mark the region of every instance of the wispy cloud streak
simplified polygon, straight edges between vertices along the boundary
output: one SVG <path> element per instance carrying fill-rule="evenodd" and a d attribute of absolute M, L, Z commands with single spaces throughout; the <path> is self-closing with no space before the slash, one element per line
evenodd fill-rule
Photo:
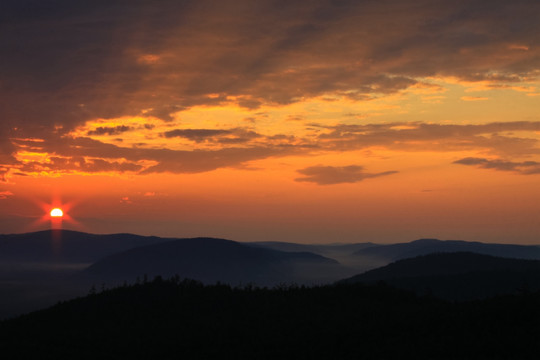
<path fill-rule="evenodd" d="M 358 165 L 351 165 L 342 167 L 330 166 L 313 166 L 298 170 L 298 172 L 305 176 L 298 178 L 294 181 L 303 182 L 311 182 L 320 185 L 330 185 L 346 183 L 356 183 L 368 179 L 390 175 L 398 173 L 397 171 L 389 171 L 378 173 L 366 173 L 363 167 Z"/>
<path fill-rule="evenodd" d="M 492 159 L 468 157 L 456 161 L 453 163 L 463 165 L 474 166 L 486 169 L 491 169 L 501 171 L 507 171 L 516 172 L 525 175 L 535 175 L 540 174 L 540 162 L 532 161 L 514 162 L 516 161 L 507 161 L 499 159 Z"/>

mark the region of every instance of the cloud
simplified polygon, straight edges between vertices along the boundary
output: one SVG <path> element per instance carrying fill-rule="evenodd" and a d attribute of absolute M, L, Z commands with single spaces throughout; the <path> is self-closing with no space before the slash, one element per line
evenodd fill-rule
<path fill-rule="evenodd" d="M 312 182 L 321 185 L 330 185 L 344 183 L 354 183 L 362 181 L 369 178 L 374 178 L 394 174 L 398 171 L 389 171 L 378 173 L 365 173 L 363 166 L 353 165 L 348 166 L 339 167 L 329 166 L 316 166 L 308 167 L 297 171 L 301 174 L 306 176 L 298 178 L 294 181 L 303 182 Z"/>
<path fill-rule="evenodd" d="M 15 195 L 10 191 L 0 191 L 0 199 L 5 199 L 9 197 Z"/>
<path fill-rule="evenodd" d="M 13 137 L 13 132 L 5 122 L 0 121 L 0 182 L 8 182 L 8 178 L 10 173 L 10 169 L 18 164 L 18 162 L 14 155 L 17 151 L 17 147 L 13 143 L 10 138 Z"/>
<path fill-rule="evenodd" d="M 414 151 L 437 151 L 488 150 L 495 154 L 518 156 L 540 154 L 539 142 L 535 134 L 528 138 L 520 137 L 507 133 L 512 132 L 535 132 L 540 130 L 540 122 L 523 122 L 504 122 L 475 125 L 432 124 L 424 123 L 402 123 L 328 126 L 313 124 L 312 125 L 327 130 L 318 136 L 319 141 L 325 148 L 340 151 L 360 149 L 375 146 L 384 147 L 395 150 Z"/>
<path fill-rule="evenodd" d="M 125 132 L 132 130 L 133 130 L 133 128 L 128 126 L 122 125 L 114 127 L 99 127 L 94 130 L 86 132 L 88 133 L 86 134 L 90 136 L 93 135 L 118 135 Z"/>
<path fill-rule="evenodd" d="M 242 167 L 246 162 L 273 157 L 282 157 L 288 155 L 301 153 L 305 150 L 300 147 L 267 144 L 247 147 L 230 147 L 214 149 L 176 150 L 165 148 L 153 148 L 123 147 L 84 137 L 73 138 L 67 137 L 59 137 L 35 145 L 35 151 L 44 158 L 40 161 L 26 161 L 24 165 L 20 165 L 16 167 L 19 172 L 34 173 L 38 172 L 67 173 L 74 171 L 97 172 L 130 172 L 142 174 L 161 173 L 199 173 L 229 167 Z M 19 144 L 25 144 L 22 140 Z"/>
<path fill-rule="evenodd" d="M 254 131 L 240 128 L 235 128 L 233 129 L 224 130 L 210 129 L 179 129 L 168 131 L 162 134 L 164 137 L 169 138 L 177 137 L 187 139 L 197 143 L 211 143 L 227 145 L 246 143 L 254 139 L 260 138 L 264 137 Z"/>
<path fill-rule="evenodd" d="M 172 130 L 164 133 L 163 135 L 167 138 L 178 137 L 185 138 L 196 142 L 200 142 L 213 137 L 230 134 L 232 132 L 229 130 L 224 130 L 202 129 L 175 129 L 177 130 Z"/>
<path fill-rule="evenodd" d="M 212 129 L 179 129 L 168 131 L 163 134 L 164 137 L 169 138 L 178 137 L 187 139 L 199 143 L 205 142 L 209 143 L 230 144 L 236 144 L 245 143 L 257 138 L 261 138 L 262 135 L 250 130 L 239 128 L 235 128 L 233 129 L 224 130 Z"/>
<path fill-rule="evenodd" d="M 29 172 L 74 172 L 72 171 L 88 173 L 109 172 L 137 172 L 142 170 L 143 166 L 130 162 L 109 161 L 97 158 L 73 157 L 50 157 L 47 162 L 29 162 L 18 168 L 20 171 Z"/>
<path fill-rule="evenodd" d="M 0 181 L 6 181 L 10 173 L 32 173 L 38 171 L 120 171 L 138 173 L 166 172 L 187 173 L 242 166 L 250 161 L 293 154 L 309 155 L 315 151 L 345 151 L 378 146 L 394 150 L 417 151 L 481 150 L 507 157 L 540 154 L 537 138 L 507 134 L 511 131 L 540 131 L 537 121 L 480 125 L 445 125 L 412 123 L 317 126 L 320 135 L 303 138 L 295 133 L 269 134 L 261 130 L 271 128 L 276 118 L 254 116 L 254 109 L 265 107 L 264 111 L 314 98 L 346 98 L 352 101 L 367 101 L 410 90 L 429 95 L 440 91 L 430 78 L 465 81 L 489 87 L 518 88 L 538 79 L 540 67 L 539 20 L 540 4 L 537 0 L 493 1 L 487 6 L 484 0 L 458 1 L 433 0 L 341 1 L 315 0 L 311 1 L 239 0 L 226 2 L 214 0 L 161 1 L 159 6 L 147 1 L 127 2 L 110 1 L 80 2 L 65 0 L 29 5 L 19 0 L 3 0 L 0 20 L 4 27 L 0 41 L 3 72 L 0 87 Z M 135 116 L 163 122 L 169 131 L 160 130 L 165 139 L 189 140 L 193 149 L 180 151 L 168 143 L 123 147 L 97 142 L 87 137 L 103 135 L 114 136 L 141 129 L 124 125 L 93 128 L 72 138 L 64 135 L 90 121 Z M 195 107 L 236 105 L 242 108 L 242 117 L 253 122 L 253 128 L 236 128 L 232 125 L 220 124 L 225 129 L 202 129 L 203 124 L 182 123 L 182 111 Z M 48 158 L 48 162 L 30 161 L 23 164 L 19 152 L 28 151 L 29 147 Z M 299 124 L 311 115 L 295 109 L 289 123 Z M 44 139 L 43 145 L 21 141 L 33 137 Z"/>
<path fill-rule="evenodd" d="M 129 197 L 125 196 L 120 199 L 120 203 L 127 204 L 132 204 L 133 202 Z"/>
<path fill-rule="evenodd" d="M 143 151 L 139 154 L 141 158 L 148 158 L 159 161 L 156 165 L 151 166 L 141 171 L 140 174 L 163 173 L 167 172 L 172 173 L 197 173 L 211 171 L 221 168 L 234 167 L 242 167 L 246 162 L 273 157 L 281 157 L 287 155 L 293 154 L 299 150 L 288 147 L 275 147 L 267 146 L 265 147 L 233 148 L 227 148 L 216 150 L 175 151 L 169 150 Z"/>
<path fill-rule="evenodd" d="M 149 2 L 75 2 L 68 0 L 29 6 L 18 0 L 4 0 L 0 20 L 6 27 L 0 42 L 4 72 L 0 86 L 0 119 L 8 119 L 25 136 L 57 131 L 65 133 L 90 119 L 140 115 L 157 116 L 166 122 L 172 119 L 171 114 L 193 106 L 233 103 L 251 110 L 263 105 L 291 104 L 312 97 L 332 94 L 362 100 L 399 92 L 422 83 L 422 78 L 450 76 L 473 82 L 486 81 L 495 84 L 522 83 L 536 77 L 540 68 L 540 48 L 538 40 L 540 4 L 537 0 L 495 1 L 486 6 L 485 0 L 447 2 L 443 0 L 335 1 L 285 2 L 272 0 L 223 2 L 212 0 L 161 1 L 159 7 Z"/>
<path fill-rule="evenodd" d="M 0 167 L 6 174 L 10 169 L 19 174 L 33 174 L 43 172 L 59 173 L 82 172 L 129 172 L 139 174 L 162 173 L 194 173 L 212 171 L 220 168 L 243 167 L 249 162 L 273 157 L 298 156 L 309 156 L 315 153 L 352 151 L 375 147 L 398 151 L 409 151 L 413 152 L 432 151 L 438 152 L 471 150 L 489 152 L 495 155 L 510 157 L 528 156 L 540 154 L 539 140 L 536 133 L 540 130 L 540 122 L 512 122 L 477 125 L 456 125 L 415 123 L 401 123 L 328 126 L 308 123 L 308 127 L 316 129 L 314 136 L 304 137 L 282 134 L 265 136 L 245 128 L 237 128 L 216 130 L 208 129 L 175 129 L 167 134 L 172 141 L 176 136 L 209 146 L 204 148 L 180 150 L 174 149 L 174 142 L 157 147 L 143 145 L 129 146 L 107 143 L 86 137 L 55 136 L 39 141 L 32 139 L 12 139 L 15 149 L 19 150 L 20 162 L 16 160 L 12 165 Z M 23 153 L 32 151 L 27 159 Z M 524 137 L 529 132 L 531 137 Z"/>
<path fill-rule="evenodd" d="M 487 169 L 492 169 L 500 171 L 507 171 L 516 172 L 525 175 L 533 175 L 540 174 L 540 162 L 530 161 L 518 162 L 508 161 L 497 159 L 492 160 L 481 158 L 468 157 L 455 161 L 454 160 L 454 164 L 459 164 L 463 165 L 474 166 Z"/>
<path fill-rule="evenodd" d="M 461 100 L 469 102 L 482 101 L 489 100 L 489 98 L 488 97 L 470 96 L 464 96 L 460 98 L 462 99 Z"/>

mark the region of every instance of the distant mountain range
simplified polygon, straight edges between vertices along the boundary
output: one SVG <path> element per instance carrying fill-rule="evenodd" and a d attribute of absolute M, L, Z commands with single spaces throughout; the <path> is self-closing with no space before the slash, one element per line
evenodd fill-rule
<path fill-rule="evenodd" d="M 369 242 L 345 244 L 338 243 L 324 244 L 302 244 L 286 242 L 250 242 L 249 245 L 258 247 L 290 252 L 309 252 L 337 260 L 341 264 L 346 268 L 351 275 L 359 273 L 385 264 L 388 262 L 381 262 L 380 259 L 369 259 L 354 255 L 355 252 L 377 245 L 373 243 Z"/>
<path fill-rule="evenodd" d="M 149 245 L 167 241 L 167 239 L 151 236 L 151 237 L 128 234 L 98 235 L 66 230 L 47 230 L 38 232 L 21 234 L 5 235 L 0 235 L 0 261 L 9 262 L 43 262 L 66 263 L 92 263 L 106 256 L 140 246 Z"/>
<path fill-rule="evenodd" d="M 87 294 L 91 287 L 114 286 L 125 282 L 132 283 L 145 277 L 152 278 L 158 275 L 165 277 L 176 275 L 186 278 L 192 278 L 208 283 L 223 282 L 237 285 L 251 283 L 268 286 L 284 283 L 295 283 L 309 285 L 327 283 L 352 275 L 357 272 L 340 264 L 336 260 L 305 251 L 289 252 L 227 240 L 206 238 L 182 239 L 171 239 L 124 234 L 97 235 L 65 230 L 51 230 L 32 233 L 12 235 L 0 235 L 0 318 L 38 309 L 59 301 Z"/>
<path fill-rule="evenodd" d="M 220 282 L 234 284 L 254 283 L 260 285 L 273 285 L 292 282 L 314 284 L 328 281 L 328 274 L 344 273 L 338 261 L 308 252 L 288 252 L 253 246 L 228 240 L 209 238 L 195 238 L 191 239 L 180 239 L 136 248 L 107 257 L 97 262 L 84 271 L 88 277 L 110 282 L 132 281 L 145 275 L 151 278 L 158 275 L 166 277 L 178 275 L 184 278 L 196 279 L 205 283 L 213 283 Z"/>
<path fill-rule="evenodd" d="M 329 244 L 303 244 L 287 242 L 269 241 L 271 242 L 250 242 L 246 244 L 259 247 L 269 248 L 282 251 L 295 252 L 310 252 L 318 254 L 325 254 L 339 252 L 353 253 L 370 247 L 377 246 L 377 244 L 369 242 L 346 244 L 337 243 Z"/>
<path fill-rule="evenodd" d="M 493 244 L 486 243 L 451 240 L 444 241 L 435 239 L 421 239 L 411 242 L 386 245 L 375 245 L 356 251 L 354 255 L 360 257 L 379 260 L 387 263 L 401 259 L 409 258 L 432 253 L 449 252 L 471 252 L 508 258 L 533 259 L 540 259 L 540 247 L 533 245 Z"/>
<path fill-rule="evenodd" d="M 304 244 L 280 242 L 237 242 L 229 240 L 208 238 L 177 239 L 142 236 L 127 234 L 97 235 L 65 230 L 51 230 L 32 233 L 0 236 L 0 318 L 6 316 L 31 310 L 86 293 L 93 284 L 99 287 L 116 285 L 125 282 L 135 282 L 137 278 L 178 275 L 183 278 L 192 278 L 206 283 L 253 284 L 265 286 L 290 283 L 307 285 L 328 284 L 387 265 L 397 260 L 435 253 L 459 252 L 463 251 L 509 258 L 540 259 L 540 247 L 529 245 L 489 244 L 473 242 L 425 239 L 399 244 L 383 245 L 367 242 L 352 244 Z M 463 274 L 441 274 L 434 272 L 436 268 L 427 266 L 420 270 L 433 278 L 432 282 L 441 281 L 440 276 L 463 276 Z M 435 285 L 426 285 L 418 280 L 418 285 L 408 287 L 417 290 L 422 286 L 437 289 Z M 390 282 L 389 277 L 378 277 Z M 461 258 L 462 267 L 466 260 Z"/>
<path fill-rule="evenodd" d="M 540 291 L 540 260 L 511 259 L 467 252 L 459 252 L 457 253 L 437 253 L 400 260 L 390 264 L 341 281 L 343 283 L 377 283 L 381 281 L 398 288 L 410 290 L 423 295 L 427 294 L 451 300 L 468 300 L 486 298 L 504 294 L 516 294 L 531 291 Z"/>

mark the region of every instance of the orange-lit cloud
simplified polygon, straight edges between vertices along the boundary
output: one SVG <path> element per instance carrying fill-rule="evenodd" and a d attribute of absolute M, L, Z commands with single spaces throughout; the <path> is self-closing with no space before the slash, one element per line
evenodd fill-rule
<path fill-rule="evenodd" d="M 120 199 L 121 204 L 122 203 L 127 204 L 131 204 L 134 202 L 129 198 L 131 197 L 125 196 Z"/>
<path fill-rule="evenodd" d="M 0 199 L 7 199 L 5 198 L 15 195 L 10 191 L 0 191 Z"/>
<path fill-rule="evenodd" d="M 54 142 L 32 142 L 33 152 L 25 152 L 26 140 L 13 141 L 21 149 L 17 156 L 20 164 L 13 166 L 21 173 L 54 173 L 71 172 L 90 173 L 105 172 L 120 173 L 127 172 L 145 174 L 166 172 L 175 173 L 191 173 L 204 172 L 226 167 L 241 167 L 248 162 L 272 157 L 309 156 L 317 152 L 334 152 L 351 151 L 375 147 L 407 151 L 431 151 L 438 152 L 475 150 L 510 156 L 523 156 L 540 154 L 539 140 L 537 133 L 540 129 L 540 122 L 527 122 L 523 121 L 474 125 L 453 125 L 418 123 L 403 123 L 327 126 L 320 124 L 309 124 L 308 127 L 320 129 L 316 136 L 302 138 L 284 135 L 264 136 L 253 131 L 239 128 L 227 129 L 174 129 L 159 135 L 167 139 L 182 138 L 198 143 L 211 144 L 217 147 L 206 149 L 176 150 L 167 148 L 165 142 L 162 148 L 146 147 L 126 147 L 105 143 L 89 138 L 56 138 Z"/>
<path fill-rule="evenodd" d="M 484 101 L 490 99 L 486 97 L 474 96 L 464 96 L 460 98 L 462 99 L 460 100 L 467 101 Z"/>
<path fill-rule="evenodd" d="M 64 132 L 86 120 L 147 113 L 167 121 L 171 119 L 170 114 L 195 105 L 216 105 L 232 103 L 252 109 L 264 104 L 289 104 L 320 95 L 342 94 L 357 100 L 369 99 L 419 86 L 425 77 L 451 76 L 472 82 L 487 81 L 515 84 L 537 76 L 539 68 L 537 2 L 522 0 L 520 5 L 498 2 L 486 7 L 483 1 L 449 3 L 441 0 L 419 4 L 409 1 L 392 1 L 384 3 L 312 1 L 308 4 L 293 2 L 275 7 L 272 1 L 253 2 L 242 0 L 226 5 L 204 0 L 195 2 L 168 3 L 157 9 L 145 3 L 132 4 L 132 12 L 118 12 L 114 3 L 88 6 L 60 2 L 70 8 L 76 20 L 66 21 L 57 18 L 54 11 L 44 14 L 39 23 L 31 21 L 13 1 L 4 8 L 4 18 L 16 24 L 4 45 L 4 64 L 11 69 L 3 81 L 1 117 L 15 119 L 21 130 L 34 135 L 60 127 Z M 16 48 L 19 43 L 31 44 L 33 53 L 39 53 L 39 57 L 22 57 Z M 64 41 L 55 41 L 57 34 L 63 34 Z M 173 21 L 180 12 L 184 21 Z M 42 129 L 31 127 L 37 121 Z M 78 44 L 75 54 L 72 44 Z M 520 19 L 518 24 L 510 19 Z"/>
<path fill-rule="evenodd" d="M 152 54 L 144 54 L 146 55 L 142 55 L 137 58 L 137 62 L 141 63 L 142 64 L 148 64 L 146 65 L 154 64 L 160 60 L 160 56 Z"/>

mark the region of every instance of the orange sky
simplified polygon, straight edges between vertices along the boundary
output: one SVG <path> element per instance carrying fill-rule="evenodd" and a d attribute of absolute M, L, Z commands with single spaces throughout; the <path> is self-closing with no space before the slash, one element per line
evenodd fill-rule
<path fill-rule="evenodd" d="M 347 242 L 399 242 L 425 237 L 516 243 L 540 243 L 540 23 L 540 4 L 536 1 L 497 2 L 479 1 L 384 1 L 378 2 L 344 1 L 282 2 L 281 1 L 231 1 L 139 2 L 129 5 L 116 1 L 84 5 L 66 1 L 32 7 L 8 0 L 2 19 L 1 53 L 4 71 L 0 83 L 0 234 L 45 229 L 52 225 L 44 218 L 48 205 L 60 204 L 69 210 L 62 227 L 97 233 L 126 232 L 173 237 L 212 236 L 244 241 Z"/>

